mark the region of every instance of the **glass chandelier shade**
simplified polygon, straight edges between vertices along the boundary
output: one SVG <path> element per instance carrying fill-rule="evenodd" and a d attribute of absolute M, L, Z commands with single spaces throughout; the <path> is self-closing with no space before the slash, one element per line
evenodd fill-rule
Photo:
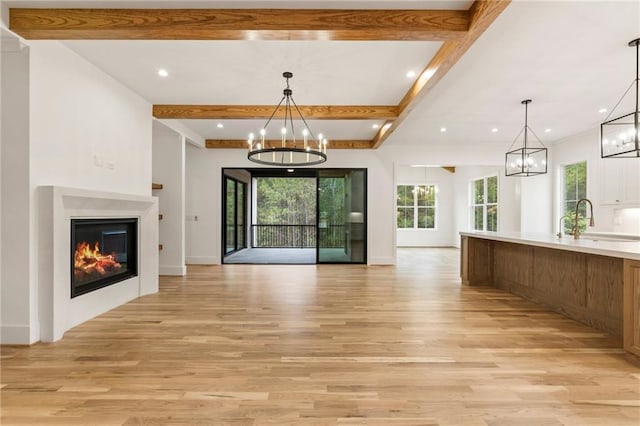
<path fill-rule="evenodd" d="M 284 72 L 283 76 L 286 80 L 286 87 L 283 91 L 283 96 L 257 137 L 252 132 L 248 138 L 248 159 L 256 163 L 273 166 L 288 167 L 309 166 L 324 163 L 327 159 L 327 141 L 322 134 L 314 135 L 293 98 L 288 80 L 294 76 L 291 72 Z M 267 128 L 282 105 L 284 105 L 284 122 L 282 127 L 278 130 L 279 140 L 269 142 L 266 138 L 267 134 Z M 293 110 L 295 110 L 297 118 L 294 122 Z M 296 121 L 303 126 L 295 126 Z M 300 130 L 300 134 L 296 134 L 296 130 Z"/>
<path fill-rule="evenodd" d="M 601 151 L 601 158 L 640 158 L 640 144 L 639 139 L 640 127 L 639 123 L 640 117 L 639 106 L 640 62 L 640 38 L 628 42 L 629 47 L 636 47 L 636 77 L 630 86 L 611 111 L 609 115 L 601 125 L 600 139 Z M 609 118 L 627 95 L 635 87 L 635 110 L 632 112 L 609 120 Z"/>
<path fill-rule="evenodd" d="M 521 102 L 525 107 L 525 122 L 524 126 L 510 147 L 505 156 L 505 176 L 518 176 L 522 177 L 533 176 L 547 173 L 547 149 L 533 131 L 528 125 L 528 104 L 532 102 L 528 99 Z M 535 140 L 532 140 L 530 136 L 534 136 Z"/>

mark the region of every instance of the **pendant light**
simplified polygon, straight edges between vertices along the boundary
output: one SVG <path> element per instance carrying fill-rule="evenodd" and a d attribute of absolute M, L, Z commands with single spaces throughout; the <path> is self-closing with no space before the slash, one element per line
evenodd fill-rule
<path fill-rule="evenodd" d="M 283 97 L 259 133 L 259 138 L 256 139 L 253 133 L 248 136 L 248 160 L 264 165 L 284 167 L 308 166 L 324 163 L 327 159 L 327 140 L 320 133 L 316 139 L 310 129 L 300 110 L 295 102 L 288 82 L 294 75 L 290 72 L 284 72 L 283 76 L 286 80 L 286 87 L 283 91 Z M 284 103 L 284 123 L 278 132 L 281 139 L 272 141 L 266 140 L 267 128 L 278 111 Z M 295 110 L 302 126 L 301 135 L 296 138 L 293 109 Z"/>
<path fill-rule="evenodd" d="M 636 76 L 631 85 L 616 104 L 601 126 L 600 138 L 601 152 L 601 158 L 640 158 L 640 147 L 639 136 L 640 130 L 639 119 L 640 117 L 639 106 L 640 60 L 640 38 L 628 42 L 629 47 L 635 47 L 636 51 Z M 635 111 L 610 120 L 608 119 L 635 85 Z"/>
<path fill-rule="evenodd" d="M 528 104 L 533 101 L 528 99 L 521 102 L 525 107 L 525 123 L 523 128 L 517 136 L 505 156 L 505 175 L 522 177 L 533 176 L 547 173 L 547 149 L 530 127 L 528 125 Z M 530 133 L 536 139 L 531 141 Z M 520 139 L 521 135 L 524 138 Z"/>

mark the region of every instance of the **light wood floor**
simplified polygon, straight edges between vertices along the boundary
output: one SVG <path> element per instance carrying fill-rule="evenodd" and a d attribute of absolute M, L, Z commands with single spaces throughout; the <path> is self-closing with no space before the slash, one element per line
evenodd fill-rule
<path fill-rule="evenodd" d="M 287 265 L 233 265 L 190 268 L 186 278 L 161 278 L 161 293 L 141 298 L 76 327 L 55 344 L 2 348 L 2 424 L 175 425 L 330 424 L 418 425 L 640 425 L 640 369 L 625 357 L 618 340 L 508 294 L 490 288 L 464 288 L 459 285 L 457 249 L 429 250 L 403 250 L 398 267 Z"/>

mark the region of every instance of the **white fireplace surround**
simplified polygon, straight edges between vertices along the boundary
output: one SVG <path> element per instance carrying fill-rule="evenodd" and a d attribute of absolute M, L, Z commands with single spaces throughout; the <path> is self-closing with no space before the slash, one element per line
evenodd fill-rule
<path fill-rule="evenodd" d="M 138 297 L 158 292 L 158 201 L 156 197 L 114 193 L 56 186 L 40 186 L 38 190 L 37 204 L 38 218 L 38 307 L 40 327 L 40 341 L 51 342 L 59 340 L 68 329 Z M 138 275 L 86 294 L 70 299 L 71 272 L 71 218 L 138 218 Z"/>

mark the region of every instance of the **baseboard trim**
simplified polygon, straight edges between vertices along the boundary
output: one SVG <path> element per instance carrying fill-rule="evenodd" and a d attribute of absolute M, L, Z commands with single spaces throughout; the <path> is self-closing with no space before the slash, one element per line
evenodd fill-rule
<path fill-rule="evenodd" d="M 32 339 L 30 335 L 31 333 L 30 327 L 25 325 L 2 325 L 0 329 L 1 336 L 0 341 L 1 344 L 6 344 L 29 345 L 39 341 L 39 337 Z"/>
<path fill-rule="evenodd" d="M 368 260 L 368 264 L 371 265 L 395 265 L 396 261 L 394 257 L 369 257 Z"/>
<path fill-rule="evenodd" d="M 182 276 L 186 275 L 186 266 L 159 266 L 159 275 L 178 276 Z"/>
<path fill-rule="evenodd" d="M 216 256 L 189 256 L 185 258 L 186 264 L 214 265 L 218 265 L 222 262 L 220 262 L 220 258 Z"/>

